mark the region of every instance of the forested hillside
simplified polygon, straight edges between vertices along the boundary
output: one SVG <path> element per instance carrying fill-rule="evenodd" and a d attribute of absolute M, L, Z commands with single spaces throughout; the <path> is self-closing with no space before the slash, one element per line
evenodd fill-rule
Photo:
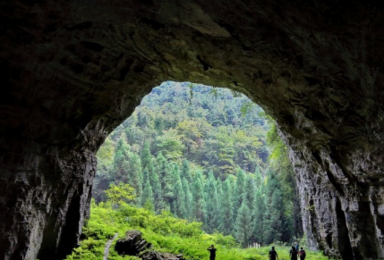
<path fill-rule="evenodd" d="M 98 152 L 98 168 L 94 191 L 96 202 L 105 201 L 105 191 L 111 184 L 128 183 L 135 189 L 137 197 L 133 204 L 158 212 L 169 211 L 176 217 L 203 223 L 203 229 L 208 233 L 220 232 L 226 235 L 233 235 L 239 243 L 245 246 L 255 242 L 265 244 L 280 241 L 290 242 L 293 238 L 301 236 L 300 218 L 294 178 L 285 147 L 278 137 L 276 129 L 261 109 L 244 96 L 225 89 L 215 88 L 187 83 L 165 82 L 145 97 L 132 116 L 117 128 L 107 139 Z"/>

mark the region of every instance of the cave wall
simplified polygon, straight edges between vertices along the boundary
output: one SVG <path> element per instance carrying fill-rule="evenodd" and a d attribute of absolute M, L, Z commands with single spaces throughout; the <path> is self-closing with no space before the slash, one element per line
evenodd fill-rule
<path fill-rule="evenodd" d="M 324 249 L 327 254 L 345 259 L 384 258 L 384 244 L 383 107 L 384 96 L 382 63 L 384 47 L 382 29 L 384 18 L 382 7 L 358 1 L 260 1 L 224 0 L 136 1 L 106 0 L 49 1 L 17 0 L 0 2 L 0 69 L 1 90 L 0 101 L 0 259 L 62 259 L 77 244 L 82 227 L 88 215 L 90 197 L 96 166 L 95 153 L 108 134 L 131 114 L 144 95 L 164 80 L 189 81 L 230 88 L 245 93 L 277 120 L 282 136 L 289 147 L 298 182 L 305 230 L 310 247 Z"/>

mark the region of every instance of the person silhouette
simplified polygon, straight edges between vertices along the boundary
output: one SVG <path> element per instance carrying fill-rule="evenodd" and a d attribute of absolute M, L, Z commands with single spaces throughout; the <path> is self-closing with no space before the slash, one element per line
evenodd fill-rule
<path fill-rule="evenodd" d="M 292 246 L 292 247 L 289 254 L 290 255 L 290 259 L 293 260 L 297 260 L 297 256 L 298 252 L 296 250 L 295 246 Z"/>
<path fill-rule="evenodd" d="M 217 249 L 213 246 L 215 245 L 212 245 L 206 250 L 210 251 L 210 260 L 215 260 L 216 257 L 216 253 Z"/>
<path fill-rule="evenodd" d="M 299 254 L 300 260 L 305 260 L 306 254 L 305 250 L 304 250 L 302 246 L 299 252 Z"/>
<path fill-rule="evenodd" d="M 276 260 L 278 257 L 277 251 L 276 253 L 274 246 L 273 248 L 272 246 L 272 248 L 269 252 L 269 259 L 272 260 Z"/>
<path fill-rule="evenodd" d="M 297 240 L 296 240 L 294 244 L 296 251 L 299 252 L 299 244 Z"/>

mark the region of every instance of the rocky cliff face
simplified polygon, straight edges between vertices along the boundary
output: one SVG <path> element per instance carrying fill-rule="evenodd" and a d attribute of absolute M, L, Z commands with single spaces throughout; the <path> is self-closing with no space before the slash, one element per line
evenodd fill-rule
<path fill-rule="evenodd" d="M 51 1 L 16 0 L 1 2 L 0 66 L 1 70 L 0 121 L 0 259 L 62 259 L 77 242 L 82 225 L 87 217 L 93 177 L 95 173 L 95 152 L 112 129 L 129 116 L 142 97 L 161 81 L 170 80 L 189 81 L 230 88 L 245 93 L 275 118 L 289 147 L 296 171 L 304 217 L 304 227 L 312 246 L 324 249 L 328 254 L 346 259 L 384 258 L 384 244 L 383 106 L 384 96 L 383 79 L 384 37 L 382 30 L 384 19 L 382 7 L 356 1 L 218 1 L 183 0 L 177 1 L 107 1 L 103 0 Z"/>

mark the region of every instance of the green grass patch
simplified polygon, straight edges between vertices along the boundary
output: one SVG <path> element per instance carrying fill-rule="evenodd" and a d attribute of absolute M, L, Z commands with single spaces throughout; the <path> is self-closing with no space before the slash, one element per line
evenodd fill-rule
<path fill-rule="evenodd" d="M 79 247 L 75 248 L 67 260 L 92 260 L 103 259 L 104 249 L 107 242 L 117 233 L 119 238 L 125 237 L 125 232 L 134 229 L 141 231 L 143 234 L 143 238 L 152 244 L 154 249 L 161 252 L 166 252 L 178 254 L 182 253 L 187 260 L 209 259 L 209 253 L 206 249 L 213 243 L 217 249 L 217 260 L 255 260 L 268 259 L 268 254 L 270 246 L 257 249 L 253 248 L 244 249 L 239 247 L 235 240 L 232 236 L 225 236 L 219 233 L 211 234 L 205 234 L 201 228 L 201 223 L 188 221 L 176 218 L 165 212 L 162 214 L 156 215 L 148 209 L 134 207 L 127 204 L 122 204 L 118 209 L 114 209 L 110 203 L 101 203 L 98 205 L 92 202 L 91 209 L 91 216 L 87 224 L 83 229 L 83 233 L 86 239 L 82 240 Z M 110 248 L 108 259 L 113 260 L 140 259 L 136 257 L 128 256 L 122 257 L 113 249 L 117 239 L 115 239 Z M 276 244 L 275 248 L 279 256 L 279 260 L 288 260 L 290 247 Z M 306 260 L 324 260 L 329 259 L 320 252 L 315 252 L 306 250 L 307 254 Z"/>

